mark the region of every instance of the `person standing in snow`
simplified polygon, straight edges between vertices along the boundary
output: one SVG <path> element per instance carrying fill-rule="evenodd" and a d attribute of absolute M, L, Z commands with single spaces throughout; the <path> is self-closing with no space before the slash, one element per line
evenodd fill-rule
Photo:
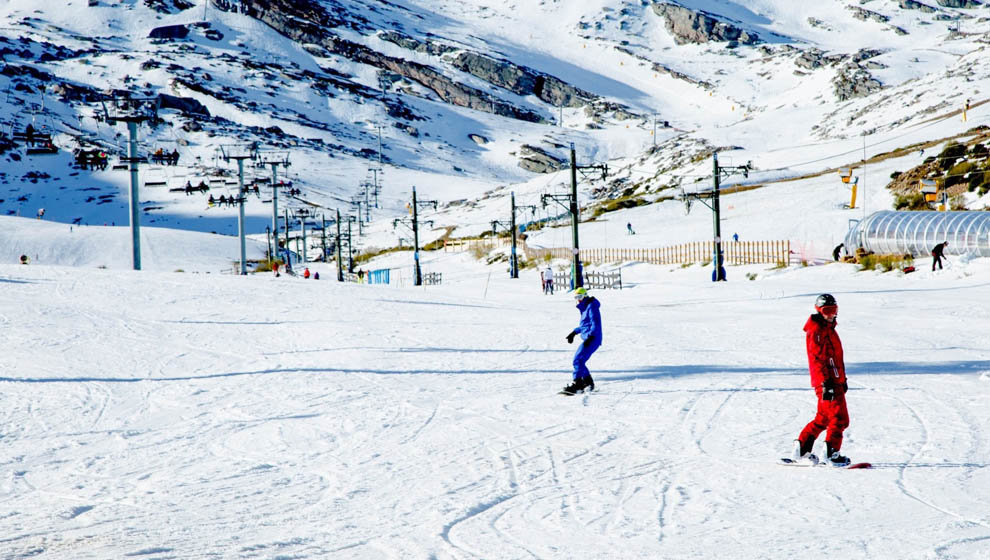
<path fill-rule="evenodd" d="M 844 243 L 840 243 L 839 245 L 834 248 L 832 253 L 833 261 L 838 262 L 840 261 L 841 253 L 844 247 Z"/>
<path fill-rule="evenodd" d="M 272 270 L 274 273 L 275 277 L 280 277 L 279 268 L 279 263 L 277 260 L 272 262 L 272 267 L 271 265 Z"/>
<path fill-rule="evenodd" d="M 848 388 L 845 375 L 842 344 L 836 331 L 837 301 L 828 293 L 817 296 L 815 303 L 816 313 L 810 316 L 804 327 L 811 382 L 818 398 L 816 417 L 804 427 L 794 445 L 793 457 L 795 461 L 818 463 L 818 458 L 811 453 L 816 439 L 827 428 L 825 462 L 832 466 L 849 466 L 850 459 L 840 454 L 844 430 L 850 425 L 845 396 Z"/>
<path fill-rule="evenodd" d="M 595 384 L 586 364 L 589 358 L 602 345 L 602 324 L 600 312 L 600 302 L 595 298 L 589 295 L 585 288 L 579 287 L 574 292 L 577 308 L 581 314 L 579 326 L 566 336 L 568 343 L 573 343 L 575 337 L 579 335 L 583 341 L 573 357 L 573 380 L 571 384 L 562 389 L 560 393 L 566 395 L 572 395 L 586 390 L 589 392 L 594 390 Z"/>
<path fill-rule="evenodd" d="M 548 294 L 553 295 L 553 271 L 552 266 L 548 265 L 544 272 L 542 273 L 543 285 L 543 291 L 545 295 Z"/>
<path fill-rule="evenodd" d="M 943 241 L 942 243 L 938 244 L 933 248 L 932 253 L 933 258 L 932 271 L 934 271 L 937 263 L 939 270 L 942 270 L 942 258 L 944 255 L 944 250 L 948 245 L 948 241 Z"/>

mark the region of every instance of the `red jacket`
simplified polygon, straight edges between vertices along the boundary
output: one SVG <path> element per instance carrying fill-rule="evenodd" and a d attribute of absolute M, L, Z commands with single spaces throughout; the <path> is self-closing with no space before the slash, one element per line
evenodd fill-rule
<path fill-rule="evenodd" d="M 836 387 L 842 387 L 846 382 L 842 346 L 838 335 L 835 330 L 836 322 L 828 323 L 819 313 L 810 316 L 804 327 L 805 332 L 811 382 L 812 387 L 821 387 L 826 379 L 830 378 Z"/>

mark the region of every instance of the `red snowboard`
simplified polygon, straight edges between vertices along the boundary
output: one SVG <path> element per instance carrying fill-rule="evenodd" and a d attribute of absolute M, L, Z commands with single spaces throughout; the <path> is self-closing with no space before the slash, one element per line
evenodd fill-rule
<path fill-rule="evenodd" d="M 816 465 L 812 465 L 809 463 L 795 461 L 790 458 L 781 458 L 778 464 L 790 466 L 826 466 L 823 462 Z M 851 469 L 867 469 L 872 468 L 872 464 L 867 462 L 861 462 L 857 463 L 853 463 L 845 467 L 834 467 L 832 468 Z"/>

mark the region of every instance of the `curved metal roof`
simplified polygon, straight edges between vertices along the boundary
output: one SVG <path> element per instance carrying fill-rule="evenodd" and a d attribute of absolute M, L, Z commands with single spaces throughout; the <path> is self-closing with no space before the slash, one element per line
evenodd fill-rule
<path fill-rule="evenodd" d="M 852 253 L 857 247 L 881 254 L 910 254 L 914 256 L 928 256 L 936 244 L 949 241 L 944 254 L 990 256 L 990 212 L 976 211 L 881 211 L 870 215 L 850 230 L 845 240 L 846 251 Z"/>

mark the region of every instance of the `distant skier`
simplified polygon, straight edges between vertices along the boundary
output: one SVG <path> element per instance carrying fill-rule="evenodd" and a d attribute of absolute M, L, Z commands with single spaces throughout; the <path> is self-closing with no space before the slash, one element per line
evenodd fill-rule
<path fill-rule="evenodd" d="M 551 265 L 548 265 L 546 269 L 541 274 L 542 279 L 543 283 L 543 291 L 545 295 L 548 294 L 552 295 L 554 290 L 553 281 L 553 270 Z"/>
<path fill-rule="evenodd" d="M 630 235 L 635 235 L 635 232 L 632 227 L 631 222 L 627 222 L 627 234 Z"/>
<path fill-rule="evenodd" d="M 935 269 L 937 263 L 939 270 L 942 270 L 942 258 L 944 255 L 944 250 L 948 245 L 948 241 L 944 241 L 941 243 L 936 245 L 933 249 L 931 253 L 933 257 L 932 270 L 934 273 Z"/>
<path fill-rule="evenodd" d="M 734 233 L 732 237 L 734 242 L 738 243 L 739 239 L 738 233 Z"/>
<path fill-rule="evenodd" d="M 275 277 L 280 277 L 279 268 L 279 263 L 277 260 L 272 262 L 272 270 L 274 273 Z"/>
<path fill-rule="evenodd" d="M 816 313 L 810 316 L 804 327 L 811 382 L 818 398 L 816 417 L 804 427 L 794 444 L 793 459 L 800 462 L 819 463 L 812 451 L 816 439 L 827 427 L 825 462 L 832 466 L 849 466 L 850 460 L 839 453 L 843 438 L 843 432 L 850 424 L 845 398 L 847 387 L 841 342 L 835 330 L 838 307 L 835 298 L 829 294 L 821 294 L 816 298 L 815 305 Z"/>
<path fill-rule="evenodd" d="M 304 270 L 303 275 L 304 279 L 309 279 L 311 275 L 310 271 L 308 267 L 307 266 Z"/>
<path fill-rule="evenodd" d="M 594 390 L 595 384 L 586 363 L 593 353 L 602 345 L 602 325 L 600 311 L 600 303 L 596 298 L 589 296 L 586 289 L 579 286 L 574 292 L 575 299 L 578 303 L 576 308 L 581 312 L 580 325 L 565 337 L 569 343 L 573 343 L 574 338 L 580 334 L 582 343 L 575 353 L 573 360 L 573 382 L 561 390 L 559 394 L 572 395 L 586 390 L 589 392 Z"/>

